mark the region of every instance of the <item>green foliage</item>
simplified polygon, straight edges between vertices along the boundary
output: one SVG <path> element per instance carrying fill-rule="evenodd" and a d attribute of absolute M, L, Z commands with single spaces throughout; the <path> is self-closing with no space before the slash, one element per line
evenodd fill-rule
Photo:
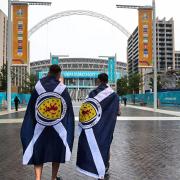
<path fill-rule="evenodd" d="M 139 90 L 141 86 L 142 79 L 140 74 L 134 74 L 129 77 L 130 78 L 124 77 L 122 78 L 117 81 L 117 92 L 119 96 L 122 96 L 130 93 L 131 94 L 135 93 L 139 93 Z"/>
<path fill-rule="evenodd" d="M 136 73 L 137 74 L 134 74 L 130 76 L 129 75 L 128 81 L 129 93 L 134 94 L 135 93 L 139 93 L 139 90 L 141 86 L 142 80 L 142 79 L 141 75 Z"/>
<path fill-rule="evenodd" d="M 176 84 L 176 88 L 178 88 L 179 90 L 180 86 L 180 80 L 178 80 Z"/>
<path fill-rule="evenodd" d="M 18 88 L 18 92 L 21 93 L 30 93 L 32 92 L 37 81 L 36 76 L 33 74 L 29 75 L 27 72 L 24 76 L 23 86 Z M 0 91 L 7 91 L 7 66 L 5 63 L 0 69 Z M 11 71 L 11 76 L 12 80 L 14 79 L 16 75 L 15 73 Z"/>
<path fill-rule="evenodd" d="M 161 81 L 161 77 L 159 76 L 157 76 L 157 90 L 161 90 L 163 86 L 163 83 Z M 154 86 L 154 82 L 153 78 L 150 78 L 150 82 L 149 85 L 152 90 L 153 90 Z"/>
<path fill-rule="evenodd" d="M 128 82 L 127 77 L 123 77 L 123 78 L 117 80 L 117 94 L 120 96 L 126 95 L 128 92 Z"/>
<path fill-rule="evenodd" d="M 7 68 L 6 64 L 3 64 L 1 68 L 0 69 L 0 91 L 6 91 L 7 89 Z"/>
<path fill-rule="evenodd" d="M 37 81 L 36 76 L 33 74 L 29 75 L 27 72 L 25 75 L 25 79 L 22 87 L 19 88 L 19 92 L 24 93 L 32 93 L 33 90 Z"/>

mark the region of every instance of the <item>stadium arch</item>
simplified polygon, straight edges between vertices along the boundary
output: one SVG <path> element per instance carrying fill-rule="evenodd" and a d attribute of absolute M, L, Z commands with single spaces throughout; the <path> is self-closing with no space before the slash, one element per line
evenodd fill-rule
<path fill-rule="evenodd" d="M 119 30 L 128 38 L 130 35 L 130 33 L 121 25 L 116 21 L 112 19 L 107 16 L 96 12 L 85 10 L 67 10 L 69 11 L 65 11 L 57 13 L 56 13 L 42 20 L 30 29 L 28 33 L 28 38 L 30 38 L 33 34 L 34 33 L 38 30 L 43 26 L 56 19 L 57 19 L 68 16 L 77 15 L 82 15 L 94 17 L 102 20 L 107 22 L 111 24 Z"/>

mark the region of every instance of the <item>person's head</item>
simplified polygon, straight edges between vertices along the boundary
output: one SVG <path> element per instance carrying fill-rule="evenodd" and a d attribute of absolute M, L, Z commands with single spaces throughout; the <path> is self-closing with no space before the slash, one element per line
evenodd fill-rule
<path fill-rule="evenodd" d="M 98 80 L 97 81 L 98 85 L 101 84 L 107 84 L 108 82 L 108 75 L 106 73 L 102 73 L 98 75 Z"/>
<path fill-rule="evenodd" d="M 59 65 L 51 65 L 49 69 L 48 76 L 52 76 L 56 78 L 58 80 L 59 80 L 61 72 L 61 69 Z"/>

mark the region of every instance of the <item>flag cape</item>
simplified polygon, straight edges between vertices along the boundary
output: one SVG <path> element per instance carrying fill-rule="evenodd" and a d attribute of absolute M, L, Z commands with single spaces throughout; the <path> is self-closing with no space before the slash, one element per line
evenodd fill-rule
<path fill-rule="evenodd" d="M 53 77 L 46 77 L 38 81 L 32 94 L 25 114 L 24 120 L 22 124 L 21 131 L 21 138 L 23 149 L 23 164 L 26 165 L 32 164 L 36 165 L 48 162 L 52 162 L 63 163 L 70 160 L 73 145 L 74 137 L 74 115 L 70 96 L 65 85 L 64 85 L 58 81 Z"/>
<path fill-rule="evenodd" d="M 115 92 L 109 86 L 105 85 L 101 85 L 90 93 L 88 98 L 84 101 L 80 109 L 79 116 L 79 137 L 77 157 L 77 170 L 87 175 L 95 178 L 99 178 L 103 179 L 105 174 L 105 169 L 108 165 L 109 157 L 110 146 L 113 138 L 113 134 L 117 117 L 119 105 L 119 99 Z"/>

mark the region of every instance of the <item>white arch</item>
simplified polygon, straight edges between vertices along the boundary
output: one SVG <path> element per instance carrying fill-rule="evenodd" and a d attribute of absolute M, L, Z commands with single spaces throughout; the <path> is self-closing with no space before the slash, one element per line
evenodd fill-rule
<path fill-rule="evenodd" d="M 61 18 L 66 16 L 79 15 L 83 15 L 95 17 L 103 20 L 111 24 L 117 28 L 119 30 L 127 37 L 131 36 L 130 35 L 130 34 L 124 27 L 114 20 L 106 16 L 92 11 L 82 10 L 67 10 L 69 11 L 65 11 L 58 13 L 54 14 L 44 19 L 37 24 L 29 30 L 28 34 L 28 38 L 30 38 L 32 34 L 36 32 L 37 30 L 46 24 L 56 19 Z"/>

